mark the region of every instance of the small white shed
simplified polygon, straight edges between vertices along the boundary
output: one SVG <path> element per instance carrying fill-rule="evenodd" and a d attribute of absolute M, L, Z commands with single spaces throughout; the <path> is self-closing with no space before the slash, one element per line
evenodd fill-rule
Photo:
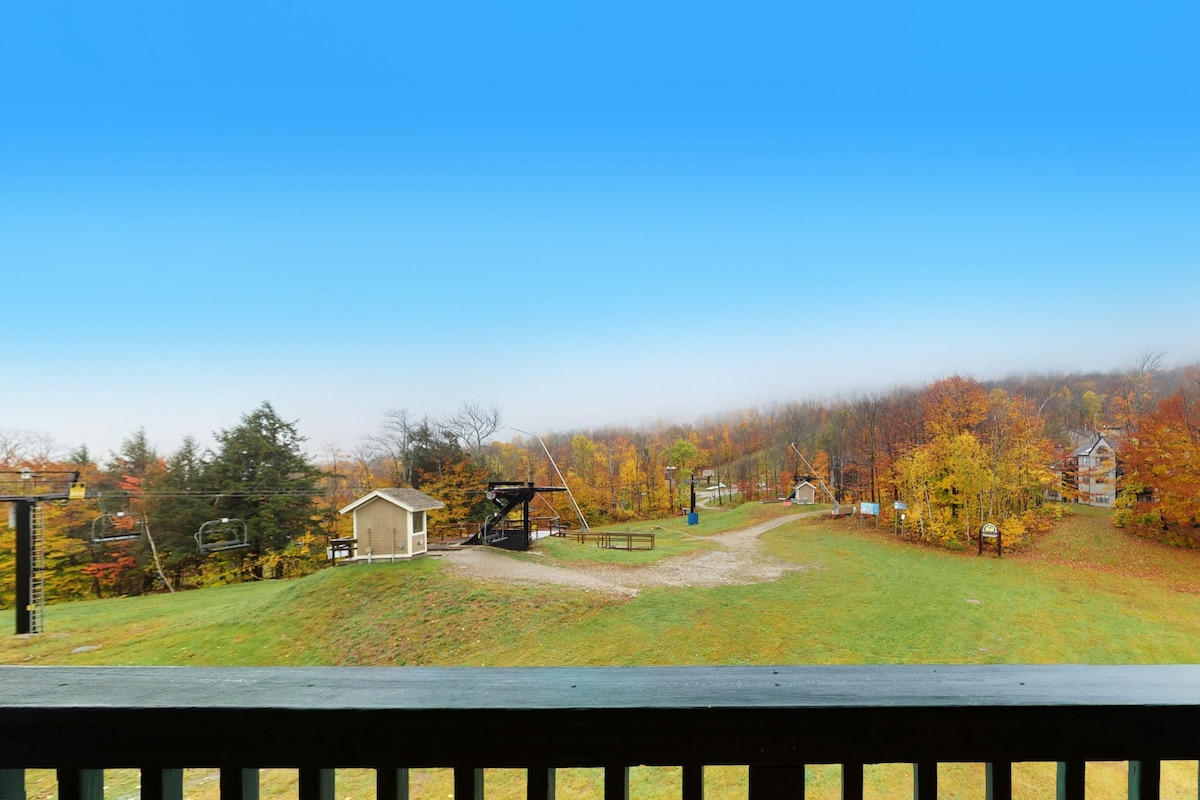
<path fill-rule="evenodd" d="M 374 491 L 341 509 L 340 514 L 353 513 L 353 537 L 355 544 L 354 560 L 364 561 L 405 559 L 427 552 L 427 511 L 445 507 L 443 503 L 417 490 L 408 488 L 383 488 Z"/>
<path fill-rule="evenodd" d="M 795 503 L 804 504 L 811 504 L 815 503 L 816 487 L 806 480 L 795 485 L 789 494 L 788 499 Z"/>

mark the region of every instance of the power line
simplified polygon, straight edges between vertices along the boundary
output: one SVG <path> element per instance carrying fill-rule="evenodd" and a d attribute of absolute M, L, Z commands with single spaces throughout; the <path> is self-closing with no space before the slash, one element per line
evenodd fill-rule
<path fill-rule="evenodd" d="M 148 491 L 127 491 L 121 490 L 108 494 L 97 492 L 88 496 L 93 498 L 110 497 L 124 497 L 133 498 L 156 497 L 184 497 L 207 498 L 237 497 L 290 496 L 299 497 L 330 496 L 336 493 L 326 490 L 301 490 L 274 488 L 265 489 L 232 491 L 201 490 L 194 491 L 184 490 L 172 492 Z"/>

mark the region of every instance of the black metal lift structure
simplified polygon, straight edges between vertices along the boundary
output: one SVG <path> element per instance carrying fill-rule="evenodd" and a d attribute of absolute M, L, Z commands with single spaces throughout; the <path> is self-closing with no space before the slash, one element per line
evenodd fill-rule
<path fill-rule="evenodd" d="M 530 482 L 489 481 L 486 495 L 497 510 L 490 514 L 478 531 L 465 541 L 465 545 L 482 544 L 518 551 L 527 551 L 533 542 L 530 520 L 529 507 L 534 497 L 541 493 L 564 492 L 566 487 L 539 487 Z M 509 515 L 519 507 L 520 519 L 508 519 Z"/>
<path fill-rule="evenodd" d="M 85 488 L 79 482 L 79 471 L 48 471 L 23 469 L 11 471 L 0 471 L 0 502 L 12 503 L 16 542 L 15 632 L 19 635 L 41 632 L 44 603 L 44 537 L 38 503 L 57 500 L 82 499 L 85 495 Z"/>

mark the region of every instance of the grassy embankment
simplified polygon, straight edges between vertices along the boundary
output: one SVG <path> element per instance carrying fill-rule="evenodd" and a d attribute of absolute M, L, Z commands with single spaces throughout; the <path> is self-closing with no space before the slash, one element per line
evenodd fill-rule
<path fill-rule="evenodd" d="M 525 665 L 797 663 L 1136 663 L 1200 662 L 1200 555 L 1134 539 L 1108 525 L 1107 515 L 1085 510 L 1023 552 L 1000 559 L 922 548 L 857 523 L 797 520 L 761 537 L 769 555 L 802 568 L 774 582 L 745 586 L 649 589 L 630 600 L 558 588 L 492 584 L 449 575 L 437 560 L 331 569 L 309 578 L 156 596 L 51 606 L 46 634 L 28 639 L 0 638 L 0 662 L 12 664 L 362 664 Z M 731 513 L 703 513 L 700 527 L 661 521 L 663 549 L 648 554 L 601 551 L 558 540 L 543 546 L 539 559 L 573 567 L 594 559 L 637 563 L 711 546 L 705 536 L 787 512 L 779 506 L 747 505 Z M 943 797 L 982 797 L 982 768 L 947 765 L 943 770 Z M 678 796 L 678 772 L 635 769 L 632 788 L 638 797 Z M 868 797 L 902 795 L 911 773 L 901 764 L 868 769 Z M 1053 765 L 1020 765 L 1016 775 L 1018 796 L 1043 797 L 1053 785 Z M 1123 789 L 1123 765 L 1091 765 L 1088 796 L 1118 796 Z M 1196 766 L 1168 766 L 1163 796 L 1196 795 Z M 710 797 L 736 796 L 744 790 L 744 770 L 722 769 L 710 772 Z M 562 797 L 591 791 L 599 784 L 596 773 L 572 770 L 561 777 Z M 837 770 L 812 768 L 810 797 L 837 796 Z M 520 796 L 520 773 L 488 776 L 490 797 Z M 340 797 L 368 796 L 369 776 L 349 772 L 338 780 Z M 430 771 L 416 785 L 444 798 L 448 776 Z M 285 796 L 294 782 L 285 772 L 266 781 L 266 796 Z M 193 782 L 202 797 L 211 781 L 199 773 Z M 126 779 L 114 772 L 114 791 Z"/>

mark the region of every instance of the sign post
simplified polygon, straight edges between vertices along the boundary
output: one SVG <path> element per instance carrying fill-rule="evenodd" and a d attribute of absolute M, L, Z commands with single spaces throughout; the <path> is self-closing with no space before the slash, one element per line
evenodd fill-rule
<path fill-rule="evenodd" d="M 994 539 L 996 543 L 997 558 L 1002 557 L 1002 536 L 1000 531 L 996 525 L 992 523 L 986 523 L 981 529 L 979 535 L 979 555 L 982 555 L 983 547 L 985 539 Z"/>

